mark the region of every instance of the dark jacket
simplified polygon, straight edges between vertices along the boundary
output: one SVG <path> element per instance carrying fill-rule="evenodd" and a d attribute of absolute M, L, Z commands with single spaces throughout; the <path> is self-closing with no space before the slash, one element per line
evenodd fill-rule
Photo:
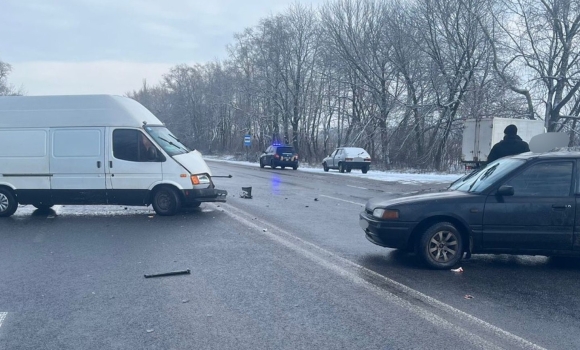
<path fill-rule="evenodd" d="M 491 150 L 489 154 L 487 159 L 488 163 L 489 163 L 503 157 L 514 155 L 530 151 L 528 143 L 524 141 L 517 135 L 505 135 L 503 140 L 494 145 Z"/>

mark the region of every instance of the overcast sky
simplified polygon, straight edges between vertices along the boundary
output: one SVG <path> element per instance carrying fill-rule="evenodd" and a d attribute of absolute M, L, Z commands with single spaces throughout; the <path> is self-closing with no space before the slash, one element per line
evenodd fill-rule
<path fill-rule="evenodd" d="M 233 42 L 233 35 L 257 24 L 261 18 L 284 11 L 296 1 L 292 0 L 47 0 L 0 0 L 0 60 L 12 65 L 13 70 L 8 80 L 14 87 L 22 88 L 27 95 L 104 93 L 121 95 L 140 87 L 143 79 L 154 85 L 174 64 L 203 62 L 226 59 L 226 45 Z M 301 4 L 311 4 L 316 7 L 326 0 L 300 0 Z"/>

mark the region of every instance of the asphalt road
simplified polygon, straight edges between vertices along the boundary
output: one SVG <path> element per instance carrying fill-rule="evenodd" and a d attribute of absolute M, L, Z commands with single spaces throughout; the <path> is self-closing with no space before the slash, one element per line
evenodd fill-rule
<path fill-rule="evenodd" d="M 42 212 L 22 206 L 13 217 L 0 220 L 0 349 L 421 349 L 522 348 L 573 349 L 580 344 L 578 260 L 551 260 L 545 257 L 477 256 L 461 263 L 464 273 L 426 270 L 415 257 L 368 243 L 358 225 L 358 214 L 367 199 L 378 195 L 397 196 L 444 186 L 440 185 L 408 185 L 354 178 L 335 172 L 319 173 L 251 167 L 210 162 L 214 175 L 233 174 L 233 179 L 214 179 L 217 186 L 230 192 L 227 204 L 206 204 L 173 217 L 157 217 L 150 208 L 107 206 L 55 207 L 54 211 Z M 144 274 L 190 269 L 192 274 L 146 279 Z M 240 198 L 241 187 L 252 186 L 252 199 Z"/>

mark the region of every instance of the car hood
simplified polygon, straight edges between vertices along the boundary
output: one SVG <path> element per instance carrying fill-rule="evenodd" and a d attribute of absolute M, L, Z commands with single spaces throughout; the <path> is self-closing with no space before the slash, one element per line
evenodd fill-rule
<path fill-rule="evenodd" d="M 204 161 L 200 152 L 195 150 L 185 154 L 173 156 L 173 158 L 184 167 L 188 171 L 192 174 L 201 174 L 206 173 L 212 175 L 210 170 L 205 161 Z"/>
<path fill-rule="evenodd" d="M 382 196 L 369 199 L 366 205 L 366 209 L 371 211 L 377 208 L 395 207 L 399 205 L 414 204 L 418 204 L 428 202 L 434 202 L 440 200 L 458 199 L 473 195 L 466 192 L 458 191 L 442 191 L 440 192 L 436 192 L 392 199 L 392 197 Z"/>

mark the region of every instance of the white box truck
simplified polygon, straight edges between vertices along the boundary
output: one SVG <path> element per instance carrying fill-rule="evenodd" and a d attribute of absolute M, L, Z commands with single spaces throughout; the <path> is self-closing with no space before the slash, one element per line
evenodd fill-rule
<path fill-rule="evenodd" d="M 182 206 L 195 207 L 204 202 L 226 202 L 227 191 L 215 189 L 210 170 L 198 151 L 188 149 L 148 110 L 136 101 L 125 97 L 106 95 L 80 95 L 76 96 L 20 96 L 0 97 L 0 218 L 12 215 L 20 204 L 29 204 L 39 208 L 47 208 L 57 204 L 80 205 L 93 204 L 152 205 L 158 215 L 174 215 Z"/>
<path fill-rule="evenodd" d="M 463 132 L 461 161 L 468 167 L 479 167 L 487 162 L 487 158 L 493 146 L 504 138 L 504 130 L 508 125 L 513 124 L 517 126 L 518 130 L 518 135 L 525 141 L 529 143 L 532 137 L 545 132 L 544 121 L 539 120 L 504 118 L 486 118 L 482 119 L 469 119 L 465 121 Z"/>

